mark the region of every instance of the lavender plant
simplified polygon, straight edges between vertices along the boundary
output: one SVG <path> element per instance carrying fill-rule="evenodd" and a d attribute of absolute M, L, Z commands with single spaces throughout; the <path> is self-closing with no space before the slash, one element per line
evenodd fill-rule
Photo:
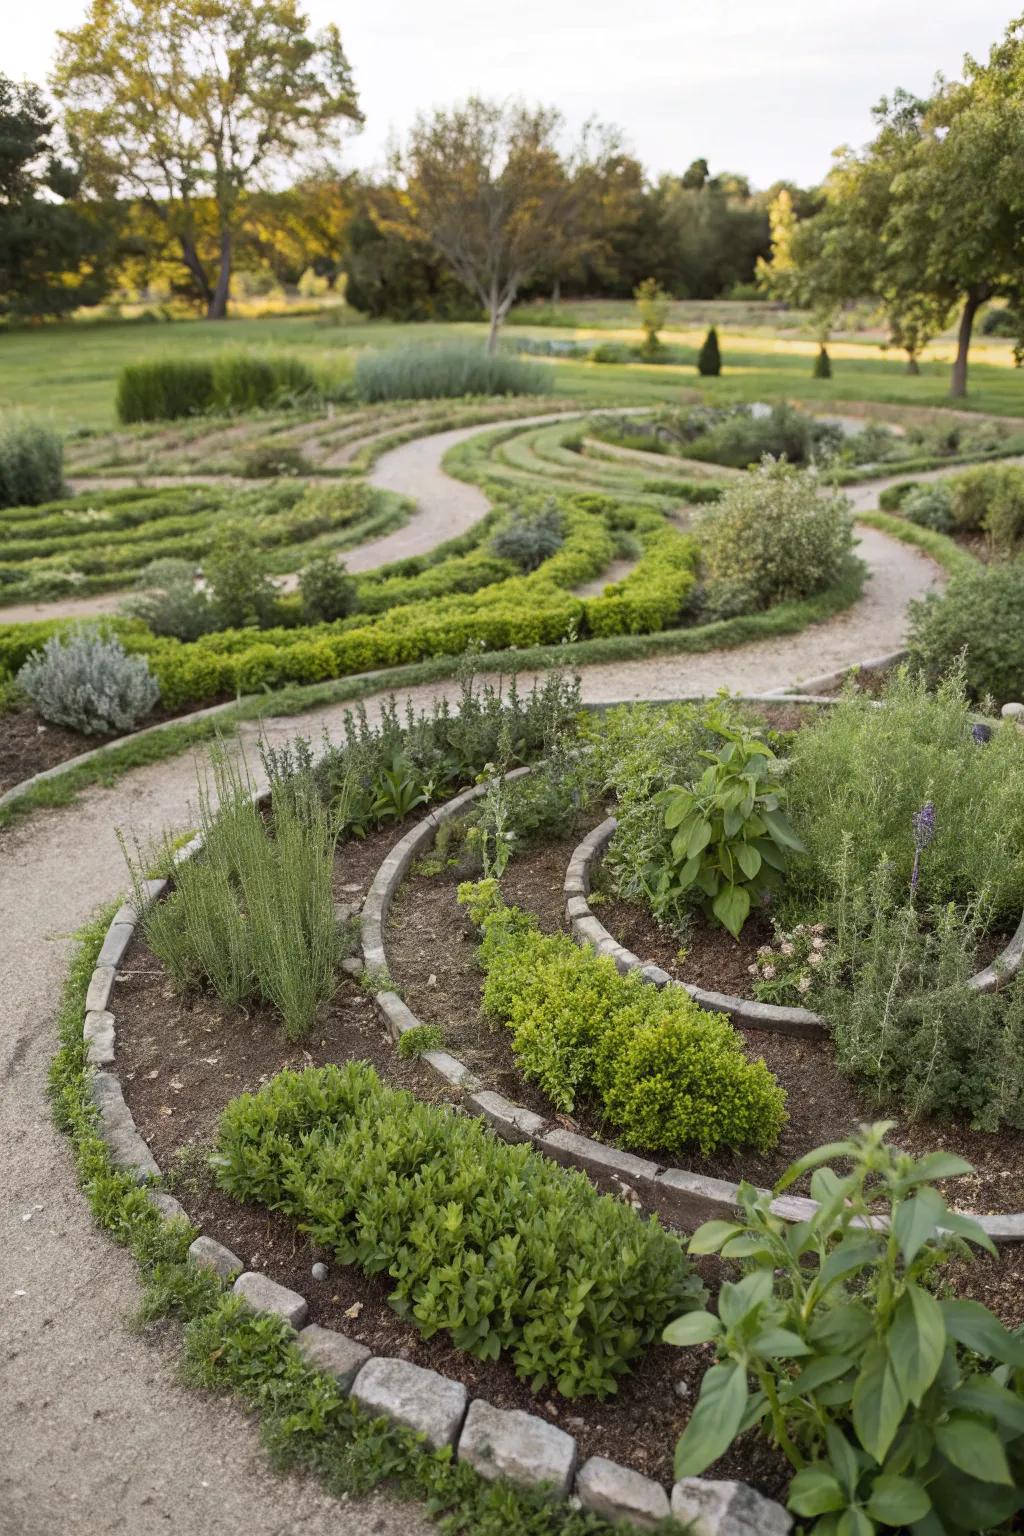
<path fill-rule="evenodd" d="M 20 689 L 29 697 L 43 719 L 89 734 L 130 731 L 153 710 L 160 696 L 159 685 L 151 673 L 145 657 L 127 655 L 119 639 L 85 628 L 68 634 L 51 636 L 41 651 L 33 653 L 18 672 L 16 680 Z"/>

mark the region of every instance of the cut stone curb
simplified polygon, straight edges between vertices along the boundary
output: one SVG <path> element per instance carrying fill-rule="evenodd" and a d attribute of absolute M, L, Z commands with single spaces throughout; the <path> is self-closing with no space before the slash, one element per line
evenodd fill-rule
<path fill-rule="evenodd" d="M 482 1399 L 475 1399 L 470 1406 L 459 1442 L 458 1457 L 489 1481 L 502 1477 L 521 1486 L 544 1488 L 554 1497 L 565 1498 L 570 1490 L 577 1459 L 577 1447 L 575 1438 L 556 1426 L 522 1410 L 501 1410 Z"/>
<path fill-rule="evenodd" d="M 794 1520 L 780 1504 L 764 1497 L 748 1486 L 738 1482 L 688 1478 L 674 1484 L 671 1500 L 671 1513 L 677 1520 L 688 1525 L 691 1536 L 788 1536 Z"/>
<path fill-rule="evenodd" d="M 112 1065 L 115 1059 L 114 1016 L 107 1011 L 93 1011 L 86 1014 L 83 1035 L 86 1046 L 86 1058 L 89 1065 L 100 1068 Z"/>
<path fill-rule="evenodd" d="M 665 1489 L 655 1481 L 605 1458 L 596 1456 L 590 1458 L 577 1473 L 576 1491 L 584 1507 L 610 1521 L 627 1521 L 641 1529 L 648 1529 L 670 1516 L 670 1501 Z"/>
<path fill-rule="evenodd" d="M 374 1415 L 381 1415 L 422 1435 L 434 1450 L 454 1444 L 466 1413 L 468 1396 L 465 1386 L 438 1373 L 402 1360 L 376 1357 L 369 1360 L 358 1373 L 352 1388 L 352 1395 L 358 1403 Z"/>
<path fill-rule="evenodd" d="M 235 1253 L 212 1237 L 201 1235 L 194 1240 L 188 1250 L 188 1257 L 191 1263 L 197 1267 L 214 1271 L 224 1283 L 244 1269 L 244 1264 Z"/>
<path fill-rule="evenodd" d="M 233 1293 L 241 1297 L 253 1311 L 277 1315 L 295 1330 L 302 1328 L 308 1314 L 308 1302 L 301 1295 L 275 1282 L 261 1272 L 247 1271 L 238 1276 L 233 1286 Z"/>
<path fill-rule="evenodd" d="M 297 1345 L 300 1352 L 311 1367 L 333 1377 L 343 1390 L 349 1390 L 358 1373 L 371 1357 L 371 1352 L 367 1347 L 339 1332 L 311 1323 L 298 1334 Z"/>

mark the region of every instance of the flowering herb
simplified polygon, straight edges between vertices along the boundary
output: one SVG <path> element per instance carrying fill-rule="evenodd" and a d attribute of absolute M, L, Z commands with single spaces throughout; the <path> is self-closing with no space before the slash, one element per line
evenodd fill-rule
<path fill-rule="evenodd" d="M 824 924 L 818 923 L 813 925 L 799 924 L 789 932 L 776 926 L 774 944 L 761 946 L 748 970 L 753 979 L 753 994 L 759 1001 L 779 1005 L 793 1005 L 808 1006 L 810 995 L 822 977 L 822 967 L 831 948 L 831 941 L 826 938 Z"/>
<path fill-rule="evenodd" d="M 935 808 L 931 802 L 927 802 L 912 818 L 915 850 L 914 862 L 911 877 L 911 898 L 916 892 L 919 880 L 921 852 L 932 843 L 935 833 Z"/>
<path fill-rule="evenodd" d="M 992 734 L 992 730 L 990 726 L 981 722 L 975 722 L 971 728 L 971 734 L 973 741 L 977 744 L 982 745 L 986 744 L 991 740 Z"/>

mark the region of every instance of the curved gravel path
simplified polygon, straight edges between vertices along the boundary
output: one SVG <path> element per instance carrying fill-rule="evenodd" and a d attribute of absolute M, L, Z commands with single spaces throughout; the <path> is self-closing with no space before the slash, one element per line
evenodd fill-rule
<path fill-rule="evenodd" d="M 228 1530 L 271 1536 L 302 1530 L 308 1536 L 344 1529 L 356 1535 L 418 1536 L 429 1528 L 416 1511 L 382 1497 L 341 1510 L 312 1485 L 277 1479 L 268 1472 L 252 1427 L 229 1405 L 195 1395 L 175 1383 L 170 1346 L 141 1341 L 124 1324 L 139 1294 L 132 1260 L 92 1227 L 86 1203 L 76 1186 L 67 1143 L 52 1125 L 45 1095 L 46 1067 L 55 1045 L 53 1018 L 73 933 L 99 904 L 114 897 L 126 884 L 115 829 L 134 830 L 143 841 L 192 822 L 196 761 L 187 755 L 139 770 L 108 789 L 89 789 L 72 807 L 34 815 L 0 840 L 0 903 L 5 937 L 0 970 L 0 1301 L 0 1536 L 93 1536 L 110 1532 L 139 1536 L 187 1527 L 200 1535 Z M 872 571 L 865 597 L 844 616 L 793 636 L 726 651 L 582 669 L 584 698 L 597 702 L 725 687 L 766 691 L 897 647 L 903 638 L 905 603 L 942 579 L 937 567 L 916 551 L 873 530 L 861 529 L 861 551 Z M 470 525 L 488 505 L 478 488 L 449 480 L 438 467 L 447 448 L 482 429 L 475 427 L 416 441 L 382 458 L 377 468 L 390 488 L 416 494 L 422 510 L 401 533 L 375 542 L 379 549 L 415 529 L 421 549 Z M 263 723 L 274 740 L 339 726 L 343 705 L 304 717 Z M 454 684 L 412 690 L 413 701 L 426 701 Z M 248 725 L 241 738 L 251 744 L 258 727 Z"/>

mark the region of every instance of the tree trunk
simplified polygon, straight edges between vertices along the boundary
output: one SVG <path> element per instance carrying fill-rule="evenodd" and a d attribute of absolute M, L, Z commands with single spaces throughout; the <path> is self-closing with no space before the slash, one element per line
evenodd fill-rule
<path fill-rule="evenodd" d="M 911 375 L 919 375 L 920 371 L 919 363 L 915 352 L 908 351 L 907 358 L 906 372 Z"/>
<path fill-rule="evenodd" d="M 561 302 L 561 290 L 560 277 L 555 277 L 553 284 L 551 298 L 551 305 L 556 306 Z"/>
<path fill-rule="evenodd" d="M 199 297 L 209 307 L 213 296 L 213 292 L 209 279 L 200 259 L 194 243 L 188 235 L 179 236 L 183 262 L 195 281 Z"/>
<path fill-rule="evenodd" d="M 207 320 L 221 320 L 227 318 L 232 262 L 232 239 L 229 231 L 222 231 L 220 242 L 220 262 L 216 287 L 209 300 L 207 312 Z"/>
<path fill-rule="evenodd" d="M 491 292 L 489 299 L 489 331 L 487 343 L 487 355 L 493 355 L 497 349 L 498 333 L 502 318 L 500 308 L 498 294 L 495 286 Z"/>
<path fill-rule="evenodd" d="M 978 290 L 972 290 L 966 295 L 958 332 L 957 354 L 953 366 L 950 391 L 950 395 L 955 398 L 964 397 L 967 392 L 967 374 L 969 349 L 974 319 L 977 311 L 987 295 Z"/>

